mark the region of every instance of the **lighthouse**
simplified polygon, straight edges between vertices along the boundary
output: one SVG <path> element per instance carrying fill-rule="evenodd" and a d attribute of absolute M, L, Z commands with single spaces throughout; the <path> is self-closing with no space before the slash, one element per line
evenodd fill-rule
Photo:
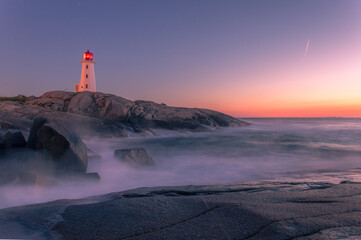
<path fill-rule="evenodd" d="M 91 53 L 88 49 L 83 55 L 83 60 L 79 62 L 83 63 L 82 64 L 82 66 L 80 82 L 81 83 L 75 84 L 75 92 L 81 92 L 85 91 L 96 92 L 96 85 L 95 80 L 94 67 L 95 61 L 93 61 L 93 53 Z"/>

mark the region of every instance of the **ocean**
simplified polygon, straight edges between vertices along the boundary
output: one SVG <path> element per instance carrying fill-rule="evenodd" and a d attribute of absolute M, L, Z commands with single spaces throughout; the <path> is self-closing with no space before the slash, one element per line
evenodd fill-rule
<path fill-rule="evenodd" d="M 88 172 L 98 172 L 101 178 L 100 183 L 68 182 L 60 182 L 53 187 L 11 186 L 0 187 L 0 208 L 68 198 L 72 199 L 142 187 L 185 185 L 229 184 L 244 182 L 269 180 L 292 181 L 320 181 L 336 183 L 346 180 L 361 181 L 361 118 L 248 118 L 243 120 L 249 122 L 251 126 L 236 128 L 223 128 L 207 132 L 167 131 L 157 131 L 155 136 L 104 139 L 98 138 L 85 139 L 87 147 L 101 156 L 101 159 L 89 159 Z M 114 150 L 126 148 L 144 148 L 152 157 L 155 163 L 154 167 L 134 168 L 129 166 L 114 159 Z"/>
<path fill-rule="evenodd" d="M 299 179 L 303 178 L 324 179 L 335 181 L 358 177 L 358 172 L 361 167 L 361 118 L 249 118 L 241 120 L 249 122 L 250 126 L 238 128 L 224 128 L 209 132 L 198 132 L 194 133 L 180 132 L 160 132 L 158 136 L 122 139 L 111 143 L 113 149 L 141 147 L 147 150 L 153 158 L 156 164 L 155 170 L 150 170 L 152 177 L 145 173 L 144 182 L 136 186 L 203 184 L 234 183 L 247 181 L 275 179 Z M 129 174 L 126 170 L 123 174 L 132 179 L 133 170 Z"/>

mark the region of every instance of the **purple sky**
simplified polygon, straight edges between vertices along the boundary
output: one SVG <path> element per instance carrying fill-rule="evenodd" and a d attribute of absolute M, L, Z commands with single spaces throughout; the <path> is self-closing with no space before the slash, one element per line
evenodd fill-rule
<path fill-rule="evenodd" d="M 98 91 L 112 93 L 131 99 L 143 99 L 166 103 L 170 105 L 212 108 L 239 116 L 267 115 L 268 109 L 260 107 L 266 104 L 280 104 L 287 101 L 298 106 L 327 101 L 351 102 L 361 104 L 353 84 L 361 74 L 357 69 L 361 69 L 361 0 L 304 0 L 300 1 L 282 0 L 240 0 L 234 1 L 190 0 L 186 1 L 164 0 L 97 1 L 93 0 L 52 1 L 42 0 L 0 0 L 0 95 L 10 96 L 19 94 L 38 95 L 50 90 L 63 90 L 74 91 L 74 84 L 79 82 L 81 66 L 79 62 L 83 52 L 89 49 L 94 53 L 96 78 Z M 327 81 L 334 76 L 343 76 L 332 80 L 334 84 L 331 90 Z M 305 48 L 310 39 L 309 49 L 305 58 Z M 341 85 L 351 85 L 350 89 L 340 89 Z M 335 93 L 343 91 L 340 97 Z M 350 94 L 356 97 L 347 99 Z"/>

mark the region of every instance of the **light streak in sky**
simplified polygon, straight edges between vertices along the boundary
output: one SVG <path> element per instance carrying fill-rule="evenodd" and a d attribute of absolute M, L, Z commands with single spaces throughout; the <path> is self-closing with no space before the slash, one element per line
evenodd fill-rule
<path fill-rule="evenodd" d="M 310 42 L 310 40 L 308 40 L 305 51 L 304 56 L 305 58 L 307 56 Z"/>

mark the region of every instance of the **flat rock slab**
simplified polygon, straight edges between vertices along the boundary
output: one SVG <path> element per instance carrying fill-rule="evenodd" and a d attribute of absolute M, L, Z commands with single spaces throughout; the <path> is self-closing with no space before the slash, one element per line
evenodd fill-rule
<path fill-rule="evenodd" d="M 349 182 L 342 184 L 333 184 L 318 182 L 264 182 L 226 185 L 169 187 L 143 188 L 77 200 L 61 200 L 48 203 L 9 208 L 0 210 L 0 238 L 26 238 L 33 237 L 37 239 L 361 239 L 361 184 Z"/>

